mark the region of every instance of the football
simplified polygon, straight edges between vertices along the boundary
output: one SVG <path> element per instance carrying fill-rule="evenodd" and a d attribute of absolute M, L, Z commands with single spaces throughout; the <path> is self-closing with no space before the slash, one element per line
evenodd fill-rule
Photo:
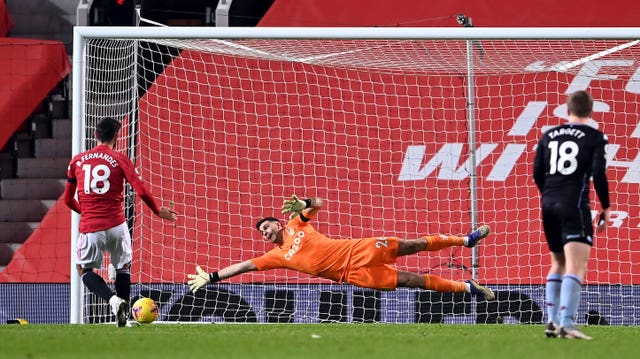
<path fill-rule="evenodd" d="M 158 308 L 156 304 L 152 299 L 143 297 L 137 300 L 133 305 L 131 309 L 132 316 L 136 321 L 140 323 L 145 324 L 151 323 L 157 319 L 158 315 Z"/>

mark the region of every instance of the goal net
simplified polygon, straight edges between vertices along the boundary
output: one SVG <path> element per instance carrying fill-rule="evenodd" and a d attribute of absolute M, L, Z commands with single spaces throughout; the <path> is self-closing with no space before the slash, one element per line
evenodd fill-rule
<path fill-rule="evenodd" d="M 610 228 L 596 236 L 576 322 L 582 325 L 600 317 L 615 325 L 640 325 L 640 177 L 640 108 L 640 47 L 629 29 L 593 29 L 594 38 L 584 38 L 580 29 L 311 29 L 77 28 L 76 37 L 82 40 L 74 64 L 83 66 L 74 79 L 75 152 L 92 147 L 93 126 L 103 116 L 114 116 L 126 125 L 117 149 L 130 155 L 145 181 L 164 206 L 173 206 L 180 214 L 176 226 L 163 221 L 130 194 L 127 204 L 134 242 L 132 303 L 139 296 L 152 298 L 159 304 L 160 320 L 171 322 L 213 322 L 318 323 L 329 322 L 452 323 L 545 323 L 544 287 L 549 261 L 539 208 L 539 194 L 531 176 L 534 149 L 542 130 L 566 121 L 566 95 L 577 90 L 588 90 L 596 100 L 593 124 L 610 138 L 607 150 L 612 210 Z M 480 224 L 490 224 L 493 233 L 474 251 L 460 247 L 402 257 L 395 263 L 399 270 L 433 274 L 458 281 L 475 277 L 496 291 L 497 301 L 485 302 L 464 294 L 405 289 L 386 292 L 363 289 L 286 270 L 251 272 L 211 285 L 193 295 L 185 279 L 199 265 L 209 272 L 262 255 L 273 247 L 255 229 L 256 221 L 268 215 L 287 220 L 280 212 L 281 203 L 292 195 L 321 197 L 326 202 L 312 224 L 322 233 L 337 239 L 383 236 L 414 238 L 427 234 L 465 234 Z M 103 301 L 83 291 L 76 280 L 77 310 L 83 323 L 114 321 Z M 601 207 L 591 192 L 594 219 Z"/>

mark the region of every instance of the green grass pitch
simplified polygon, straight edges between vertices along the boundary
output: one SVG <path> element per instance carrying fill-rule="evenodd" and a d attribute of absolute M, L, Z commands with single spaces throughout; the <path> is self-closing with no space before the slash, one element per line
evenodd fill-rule
<path fill-rule="evenodd" d="M 0 358 L 251 358 L 337 359 L 342 358 L 487 358 L 495 359 L 508 358 L 524 359 L 535 358 L 640 358 L 637 341 L 640 336 L 640 327 L 600 326 L 583 327 L 585 333 L 594 337 L 593 341 L 586 341 L 544 338 L 543 325 L 524 325 L 506 324 L 502 325 L 370 324 L 154 324 L 128 328 L 118 328 L 114 325 L 52 325 L 30 324 L 26 325 L 0 325 Z"/>

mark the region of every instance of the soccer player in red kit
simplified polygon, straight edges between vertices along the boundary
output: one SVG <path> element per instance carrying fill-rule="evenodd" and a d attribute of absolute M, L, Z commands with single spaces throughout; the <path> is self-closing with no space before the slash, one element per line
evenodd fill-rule
<path fill-rule="evenodd" d="M 420 251 L 434 251 L 453 246 L 473 247 L 489 234 L 489 227 L 484 225 L 465 236 L 429 235 L 414 239 L 400 239 L 396 237 L 382 237 L 338 240 L 327 237 L 315 230 L 309 222 L 321 207 L 323 201 L 319 198 L 312 198 L 301 200 L 294 196 L 292 200 L 285 201 L 283 213 L 293 212 L 291 220 L 285 226 L 275 217 L 266 217 L 257 222 L 256 227 L 262 235 L 263 239 L 276 245 L 273 249 L 259 257 L 231 265 L 216 272 L 208 273 L 198 266 L 196 268 L 197 273 L 188 275 L 190 288 L 194 293 L 205 285 L 249 271 L 285 268 L 328 279 L 341 283 L 345 282 L 356 286 L 381 290 L 394 290 L 398 287 L 420 288 L 442 292 L 468 292 L 487 300 L 493 300 L 495 296 L 491 289 L 480 285 L 476 280 L 453 281 L 429 274 L 420 274 L 399 270 L 392 265 L 399 256 L 414 254 Z"/>
<path fill-rule="evenodd" d="M 137 173 L 131 160 L 123 154 L 114 150 L 121 124 L 113 118 L 105 117 L 97 124 L 95 132 L 97 144 L 93 149 L 77 154 L 69 163 L 64 198 L 66 205 L 74 211 L 80 214 L 79 233 L 76 251 L 76 268 L 85 286 L 93 293 L 109 302 L 112 311 L 116 318 L 119 327 L 125 326 L 127 322 L 131 281 L 132 244 L 128 226 L 126 222 L 123 207 L 124 197 L 123 192 L 125 180 L 130 183 L 134 190 L 154 213 L 164 219 L 175 221 L 178 214 L 171 209 L 158 206 L 153 196 Z M 115 288 L 115 295 L 103 279 L 93 269 L 102 267 L 104 251 L 109 251 L 112 265 L 116 268 Z M 75 198 L 77 188 L 77 201 Z"/>

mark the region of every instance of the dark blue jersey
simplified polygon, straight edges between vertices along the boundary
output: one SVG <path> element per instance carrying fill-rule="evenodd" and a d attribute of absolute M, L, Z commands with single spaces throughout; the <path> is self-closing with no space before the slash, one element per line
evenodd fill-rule
<path fill-rule="evenodd" d="M 608 184 L 606 173 L 605 147 L 608 138 L 600 131 L 588 125 L 572 123 L 568 123 L 553 128 L 545 132 L 538 142 L 534 163 L 533 176 L 536 184 L 542 194 L 543 198 L 553 198 L 578 207 L 589 204 L 589 193 L 591 176 L 593 177 L 594 187 L 603 209 L 610 207 Z"/>

